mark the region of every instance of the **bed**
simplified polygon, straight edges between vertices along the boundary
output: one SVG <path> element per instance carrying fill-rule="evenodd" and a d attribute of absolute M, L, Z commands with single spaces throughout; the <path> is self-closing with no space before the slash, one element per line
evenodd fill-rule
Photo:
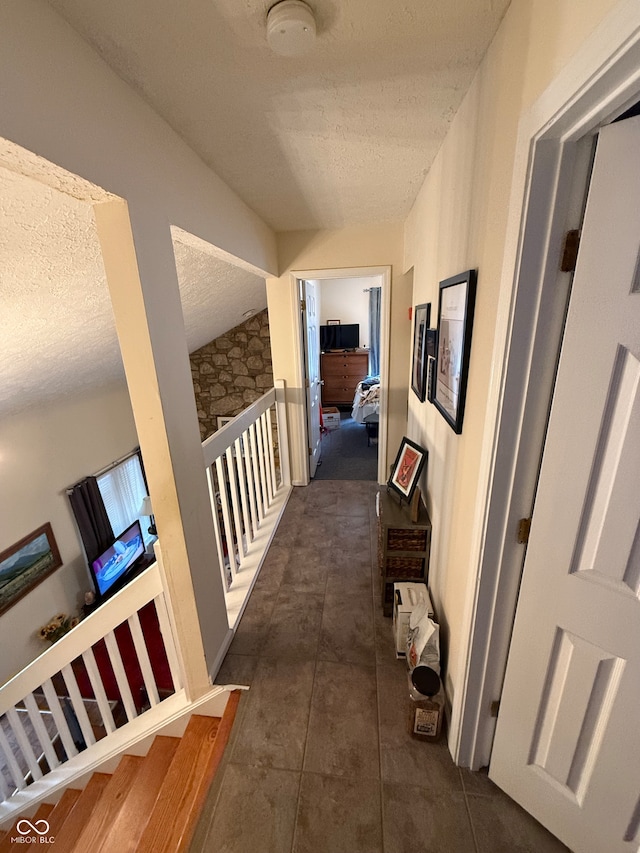
<path fill-rule="evenodd" d="M 353 401 L 352 410 L 352 419 L 358 423 L 364 424 L 367 429 L 368 444 L 372 437 L 376 437 L 379 419 L 380 391 L 380 383 L 379 376 L 369 376 L 357 384 Z"/>

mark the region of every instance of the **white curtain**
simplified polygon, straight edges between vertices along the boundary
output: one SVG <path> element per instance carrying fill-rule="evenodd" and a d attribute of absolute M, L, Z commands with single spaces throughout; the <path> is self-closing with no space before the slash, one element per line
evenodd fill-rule
<path fill-rule="evenodd" d="M 115 535 L 118 536 L 139 517 L 139 512 L 143 499 L 146 495 L 146 488 L 137 453 L 125 460 L 104 474 L 97 477 L 98 486 L 110 521 Z M 144 540 L 147 544 L 152 538 L 148 532 L 149 522 L 144 517 L 141 521 Z"/>

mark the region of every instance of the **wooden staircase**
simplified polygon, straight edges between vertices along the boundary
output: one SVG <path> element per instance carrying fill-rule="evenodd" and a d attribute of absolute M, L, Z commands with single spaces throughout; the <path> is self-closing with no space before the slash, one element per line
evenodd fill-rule
<path fill-rule="evenodd" d="M 208 791 L 228 740 L 240 697 L 240 690 L 230 693 L 222 718 L 192 715 L 182 738 L 157 736 L 146 756 L 123 755 L 114 774 L 94 773 L 84 790 L 67 789 L 55 806 L 43 802 L 29 822 L 34 826 L 44 819 L 49 825 L 47 850 L 63 853 L 176 853 L 187 850 Z M 17 820 L 7 834 L 0 833 L 0 853 L 15 853 L 27 849 L 24 841 L 18 842 Z M 30 830 L 26 838 L 38 835 Z M 38 837 L 37 847 L 41 849 L 41 841 Z"/>

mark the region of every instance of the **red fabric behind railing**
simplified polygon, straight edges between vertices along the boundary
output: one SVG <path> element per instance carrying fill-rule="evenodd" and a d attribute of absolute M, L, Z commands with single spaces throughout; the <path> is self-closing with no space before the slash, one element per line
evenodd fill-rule
<path fill-rule="evenodd" d="M 154 603 L 150 602 L 138 612 L 141 626 L 158 690 L 166 694 L 175 692 Z M 124 622 L 116 628 L 114 632 L 136 708 L 140 712 L 146 701 L 143 676 L 140 668 L 128 623 Z M 121 701 L 120 693 L 110 661 L 104 640 L 101 640 L 92 647 L 107 697 L 114 701 Z M 71 663 L 82 698 L 95 698 L 84 662 L 81 657 Z"/>

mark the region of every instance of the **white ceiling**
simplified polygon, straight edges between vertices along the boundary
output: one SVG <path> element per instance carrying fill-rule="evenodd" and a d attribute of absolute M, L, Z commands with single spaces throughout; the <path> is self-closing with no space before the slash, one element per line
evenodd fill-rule
<path fill-rule="evenodd" d="M 254 210 L 277 230 L 336 227 L 404 219 L 510 0 L 309 0 L 318 21 L 318 38 L 310 54 L 299 59 L 275 56 L 265 42 L 266 0 L 47 0 Z M 91 205 L 105 193 L 0 139 L 0 291 L 2 298 L 0 414 L 121 378 L 123 373 Z M 243 311 L 266 307 L 265 281 L 216 257 L 211 248 L 174 228 L 174 244 L 189 350 L 195 349 L 241 322 Z"/>
<path fill-rule="evenodd" d="M 508 5 L 510 0 L 307 0 L 317 15 L 318 39 L 305 57 L 290 58 L 273 55 L 266 43 L 265 15 L 273 0 L 47 0 L 96 50 L 255 211 L 278 231 L 404 220 L 435 154 Z"/>

